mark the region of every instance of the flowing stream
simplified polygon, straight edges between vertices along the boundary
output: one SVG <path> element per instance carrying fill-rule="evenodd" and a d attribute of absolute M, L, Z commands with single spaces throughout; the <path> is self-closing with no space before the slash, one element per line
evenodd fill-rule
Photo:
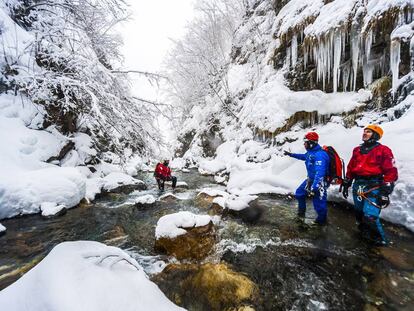
<path fill-rule="evenodd" d="M 315 215 L 310 206 L 304 223 L 296 220 L 296 201 L 292 198 L 273 195 L 260 195 L 254 204 L 262 212 L 259 219 L 252 224 L 232 215 L 224 217 L 217 223 L 219 239 L 215 252 L 207 261 L 228 263 L 232 269 L 249 277 L 259 287 L 260 299 L 253 307 L 260 310 L 414 310 L 414 234 L 401 227 L 386 223 L 385 228 L 392 244 L 385 248 L 376 247 L 360 237 L 349 206 L 329 205 L 329 225 L 325 227 L 314 227 L 310 225 Z M 91 204 L 72 209 L 60 217 L 47 219 L 35 215 L 1 221 L 7 228 L 7 233 L 0 238 L 0 290 L 14 282 L 44 257 L 57 244 L 63 241 L 80 240 L 93 240 L 120 247 L 132 255 L 144 268 L 149 275 L 154 275 L 162 270 L 172 259 L 154 252 L 156 222 L 161 216 L 183 210 L 199 214 L 207 212 L 196 205 L 195 197 L 200 189 L 206 187 L 221 187 L 213 183 L 213 178 L 199 175 L 195 169 L 187 173 L 177 173 L 178 181 L 185 181 L 190 189 L 176 191 L 177 200 L 156 203 L 148 208 L 138 208 L 131 203 L 132 198 L 145 194 L 159 195 L 151 173 L 142 173 L 139 177 L 147 183 L 149 190 L 127 195 L 108 195 Z M 188 304 L 183 306 L 190 310 L 208 310 Z"/>

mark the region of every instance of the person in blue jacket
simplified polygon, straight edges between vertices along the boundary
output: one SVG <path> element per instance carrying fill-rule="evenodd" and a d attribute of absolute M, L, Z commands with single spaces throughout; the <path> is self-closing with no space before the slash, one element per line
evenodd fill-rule
<path fill-rule="evenodd" d="M 314 208 L 317 214 L 317 218 L 315 219 L 315 223 L 321 225 L 325 225 L 327 221 L 327 190 L 328 186 L 326 178 L 328 173 L 329 165 L 329 156 L 318 143 L 319 135 L 315 132 L 308 132 L 304 138 L 304 145 L 307 152 L 304 154 L 297 154 L 284 151 L 284 154 L 297 159 L 305 161 L 307 172 L 307 179 L 296 189 L 295 196 L 298 201 L 298 217 L 305 217 L 306 207 L 306 197 L 312 197 Z"/>

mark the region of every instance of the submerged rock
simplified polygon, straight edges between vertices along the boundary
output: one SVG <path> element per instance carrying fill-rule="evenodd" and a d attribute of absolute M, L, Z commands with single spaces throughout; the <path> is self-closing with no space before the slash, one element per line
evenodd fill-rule
<path fill-rule="evenodd" d="M 173 256 L 180 260 L 185 259 L 190 259 L 199 260 L 205 258 L 212 250 L 215 244 L 216 236 L 213 224 L 211 221 L 206 225 L 197 227 L 186 228 L 180 227 L 188 232 L 185 234 L 170 238 L 171 237 L 160 237 L 155 240 L 155 250 L 168 255 Z"/>
<path fill-rule="evenodd" d="M 179 265 L 173 264 L 166 267 L 163 272 L 154 277 L 154 282 L 158 284 L 161 290 L 174 302 L 190 310 L 254 310 L 250 305 L 259 298 L 259 292 L 257 286 L 246 276 L 240 273 L 235 272 L 225 264 L 215 264 L 209 263 L 201 265 L 190 265 L 192 264 Z"/>
<path fill-rule="evenodd" d="M 114 228 L 108 231 L 103 234 L 105 244 L 113 246 L 116 246 L 120 244 L 126 240 L 128 236 L 125 231 L 125 230 L 122 226 L 116 225 Z"/>
<path fill-rule="evenodd" d="M 408 255 L 399 250 L 391 248 L 382 248 L 378 251 L 382 256 L 394 266 L 399 269 L 406 270 L 414 270 L 414 262 L 410 261 Z"/>

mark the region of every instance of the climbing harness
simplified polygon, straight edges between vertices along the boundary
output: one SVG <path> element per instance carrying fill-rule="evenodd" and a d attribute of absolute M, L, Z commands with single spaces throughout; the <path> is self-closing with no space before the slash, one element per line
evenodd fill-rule
<path fill-rule="evenodd" d="M 376 185 L 364 192 L 365 186 L 361 185 L 358 186 L 357 195 L 357 200 L 362 203 L 362 200 L 366 200 L 369 203 L 377 208 L 382 209 L 384 209 L 389 206 L 390 202 L 389 197 L 390 196 L 376 195 L 372 193 L 371 196 L 373 196 L 378 199 L 382 202 L 382 204 L 378 204 L 378 203 L 372 201 L 368 196 L 368 194 L 372 192 L 381 188 L 381 185 Z"/>

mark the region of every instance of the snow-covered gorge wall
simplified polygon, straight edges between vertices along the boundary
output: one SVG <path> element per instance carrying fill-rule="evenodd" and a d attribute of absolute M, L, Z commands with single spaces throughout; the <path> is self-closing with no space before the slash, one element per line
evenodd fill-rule
<path fill-rule="evenodd" d="M 128 15 L 124 1 L 78 1 L 56 0 L 46 1 L 24 0 L 5 0 L 0 3 L 0 218 L 38 212 L 44 207 L 57 206 L 74 207 L 84 198 L 91 199 L 104 188 L 119 183 L 134 182 L 131 176 L 118 175 L 103 179 L 107 174 L 123 171 L 134 175 L 135 167 L 128 160 L 134 153 L 138 156 L 151 152 L 156 131 L 152 124 L 152 112 L 130 94 L 130 87 L 124 76 L 113 69 L 119 62 L 118 48 L 121 40 L 112 32 L 111 26 Z"/>
<path fill-rule="evenodd" d="M 248 2 L 242 19 L 232 39 L 231 58 L 221 82 L 228 92 L 219 91 L 220 100 L 216 94 L 206 94 L 202 105 L 195 105 L 185 118 L 179 136 L 188 148 L 182 157 L 190 162 L 198 162 L 201 171 L 230 176 L 226 190 L 235 193 L 247 192 L 251 194 L 262 192 L 288 193 L 293 191 L 305 176 L 305 171 L 302 163 L 282 157 L 282 150 L 303 151 L 302 138 L 305 132 L 312 129 L 318 131 L 321 136 L 321 143 L 334 146 L 347 163 L 353 148 L 361 142 L 361 128 L 371 122 L 380 123 L 385 131 L 382 143 L 391 147 L 396 157 L 401 178 L 392 197 L 393 207 L 383 212 L 384 218 L 406 225 L 409 229 L 414 230 L 414 205 L 413 188 L 414 164 L 411 158 L 409 139 L 413 132 L 409 124 L 413 122 L 411 57 L 412 20 L 413 2 L 409 0 L 327 1 L 320 0 L 312 1 L 274 1 L 258 0 Z M 205 146 L 200 138 L 207 130 L 212 131 L 225 143 L 216 149 L 215 160 L 205 160 Z M 332 187 L 330 194 L 332 199 L 341 199 L 337 189 Z"/>

